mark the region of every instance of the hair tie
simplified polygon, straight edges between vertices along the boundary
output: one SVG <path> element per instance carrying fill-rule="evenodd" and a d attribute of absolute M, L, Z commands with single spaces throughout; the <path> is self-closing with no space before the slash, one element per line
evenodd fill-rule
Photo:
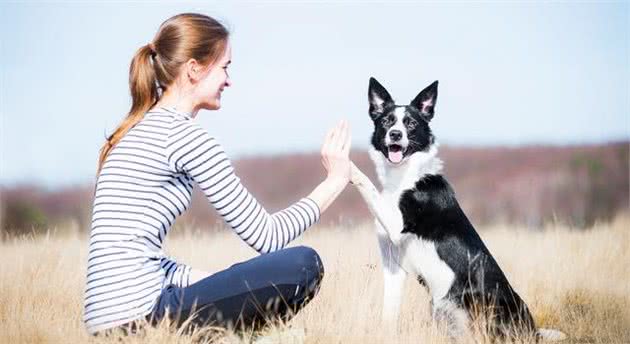
<path fill-rule="evenodd" d="M 157 53 L 155 49 L 155 47 L 153 43 L 154 42 L 150 42 L 148 45 L 149 49 L 150 49 L 151 55 L 155 56 Z"/>

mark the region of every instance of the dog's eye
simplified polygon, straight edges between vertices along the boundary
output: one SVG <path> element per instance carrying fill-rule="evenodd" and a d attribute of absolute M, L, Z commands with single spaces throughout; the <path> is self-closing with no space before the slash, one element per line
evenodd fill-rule
<path fill-rule="evenodd" d="M 381 119 L 383 125 L 388 125 L 393 123 L 394 117 L 395 116 L 389 115 L 385 116 Z"/>
<path fill-rule="evenodd" d="M 407 124 L 408 128 L 412 130 L 417 126 L 417 122 L 412 120 L 409 120 Z"/>

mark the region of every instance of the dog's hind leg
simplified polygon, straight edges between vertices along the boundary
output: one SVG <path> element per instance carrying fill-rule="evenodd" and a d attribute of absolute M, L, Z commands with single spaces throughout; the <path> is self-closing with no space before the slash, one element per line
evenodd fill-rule
<path fill-rule="evenodd" d="M 395 329 L 397 327 L 400 308 L 406 273 L 398 263 L 398 248 L 393 245 L 389 239 L 388 235 L 379 228 L 378 238 L 383 266 L 383 281 L 384 285 L 383 294 L 383 307 L 382 318 L 384 323 L 392 323 Z"/>

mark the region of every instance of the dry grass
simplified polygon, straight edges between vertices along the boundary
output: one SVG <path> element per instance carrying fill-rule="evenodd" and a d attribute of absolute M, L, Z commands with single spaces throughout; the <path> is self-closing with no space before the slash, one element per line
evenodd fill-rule
<path fill-rule="evenodd" d="M 571 336 L 565 343 L 630 343 L 630 217 L 623 216 L 608 224 L 599 224 L 587 231 L 575 231 L 557 224 L 537 231 L 501 226 L 482 229 L 481 234 L 515 288 L 528 304 L 540 326 L 562 330 Z M 319 296 L 287 325 L 280 325 L 267 330 L 266 335 L 274 342 L 340 343 L 448 343 L 448 337 L 430 319 L 428 294 L 413 280 L 408 281 L 399 329 L 395 331 L 382 325 L 380 320 L 382 278 L 376 241 L 371 224 L 355 228 L 315 228 L 291 245 L 309 245 L 318 250 L 325 264 L 326 273 Z M 132 343 L 249 342 L 253 334 L 240 336 L 214 329 L 205 329 L 191 333 L 180 333 L 164 325 L 146 330 L 137 335 L 96 338 L 88 336 L 81 321 L 82 301 L 85 274 L 87 244 L 83 236 L 76 235 L 51 235 L 47 237 L 14 239 L 0 242 L 0 343 L 46 342 L 59 343 Z M 227 232 L 211 235 L 193 232 L 169 238 L 167 251 L 180 260 L 201 269 L 216 271 L 227 267 L 233 263 L 253 256 L 253 252 L 234 235 Z M 287 326 L 305 331 L 305 336 L 294 336 Z"/>

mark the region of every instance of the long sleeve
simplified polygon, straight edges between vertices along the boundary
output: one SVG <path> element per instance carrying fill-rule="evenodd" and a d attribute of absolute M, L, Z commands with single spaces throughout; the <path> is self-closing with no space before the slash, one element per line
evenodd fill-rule
<path fill-rule="evenodd" d="M 319 220 L 320 212 L 316 203 L 308 198 L 303 198 L 287 208 L 270 215 L 265 209 L 248 191 L 241 183 L 239 178 L 235 175 L 232 164 L 220 144 L 209 135 L 207 131 L 196 123 L 191 121 L 175 122 L 167 141 L 167 159 L 171 169 L 178 173 L 187 174 L 197 183 L 209 201 L 223 218 L 244 241 L 257 251 L 261 253 L 268 253 L 281 249 Z"/>

